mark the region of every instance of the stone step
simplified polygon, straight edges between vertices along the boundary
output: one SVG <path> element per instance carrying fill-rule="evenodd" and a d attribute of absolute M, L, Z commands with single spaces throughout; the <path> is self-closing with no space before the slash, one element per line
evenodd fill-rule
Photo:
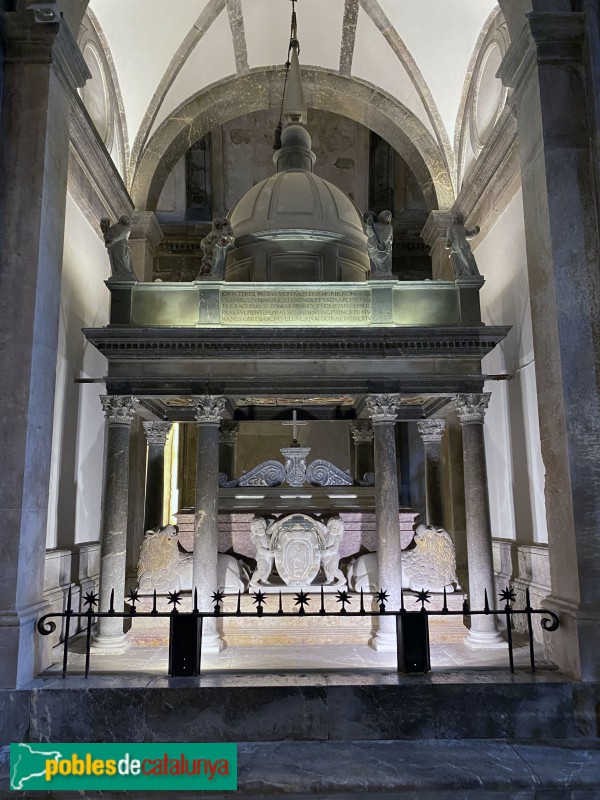
<path fill-rule="evenodd" d="M 518 743 L 446 741 L 424 741 L 410 742 L 377 742 L 359 741 L 344 743 L 287 742 L 262 744 L 240 744 L 238 748 L 238 790 L 234 792 L 184 792 L 187 800 L 229 800 L 233 797 L 248 800 L 352 800 L 358 796 L 371 800 L 526 800 L 597 800 L 600 796 L 600 752 L 594 742 L 582 747 L 580 743 Z M 36 800 L 69 800 L 74 792 L 36 792 Z M 174 792 L 152 790 L 151 800 L 173 800 Z M 148 800 L 150 793 L 127 791 L 128 800 Z M 121 800 L 123 792 L 102 792 L 102 800 Z M 8 769 L 6 765 L 0 774 L 0 788 L 8 787 Z M 10 797 L 29 800 L 31 794 L 11 791 Z M 99 796 L 92 792 L 85 795 L 88 800 Z"/>

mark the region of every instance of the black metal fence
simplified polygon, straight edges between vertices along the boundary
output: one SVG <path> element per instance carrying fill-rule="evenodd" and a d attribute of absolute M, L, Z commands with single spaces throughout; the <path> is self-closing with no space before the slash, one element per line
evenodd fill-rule
<path fill-rule="evenodd" d="M 529 590 L 526 591 L 526 603 L 524 608 L 515 608 L 516 595 L 508 586 L 498 597 L 505 605 L 501 608 L 490 608 L 486 591 L 484 609 L 472 610 L 465 599 L 461 610 L 449 610 L 445 590 L 442 610 L 426 609 L 432 595 L 426 590 L 417 593 L 414 602 L 422 604 L 419 610 L 408 610 L 405 605 L 405 594 L 401 592 L 401 604 L 399 610 L 391 610 L 386 606 L 390 596 L 382 589 L 373 595 L 377 610 L 367 609 L 363 592 L 357 597 L 353 597 L 345 590 L 338 591 L 335 597 L 340 606 L 335 612 L 326 609 L 323 589 L 315 595 L 300 591 L 293 596 L 297 610 L 284 611 L 282 594 L 274 595 L 259 591 L 252 594 L 255 607 L 253 611 L 241 611 L 242 594 L 238 592 L 236 610 L 229 612 L 222 610 L 226 595 L 219 590 L 212 595 L 214 607 L 212 612 L 199 611 L 197 589 L 193 597 L 193 609 L 189 612 L 180 612 L 177 607 L 181 602 L 182 592 L 168 592 L 168 604 L 172 606 L 171 611 L 159 611 L 157 607 L 157 592 L 154 592 L 152 610 L 139 612 L 136 607 L 140 599 L 138 591 L 134 589 L 127 598 L 128 607 L 120 611 L 114 608 L 114 589 L 111 595 L 109 608 L 105 611 L 96 610 L 98 595 L 92 592 L 85 593 L 84 601 L 85 611 L 73 611 L 70 589 L 65 610 L 44 615 L 37 623 L 37 631 L 45 637 L 57 630 L 55 619 L 64 620 L 62 678 L 67 676 L 71 621 L 77 619 L 84 622 L 85 650 L 85 678 L 89 675 L 93 625 L 99 618 L 106 618 L 134 620 L 138 618 L 170 618 L 169 649 L 169 676 L 200 675 L 202 666 L 202 634 L 205 620 L 238 617 L 256 619 L 274 617 L 299 618 L 330 616 L 395 618 L 397 642 L 397 671 L 404 673 L 425 673 L 430 671 L 429 616 L 461 616 L 467 619 L 482 615 L 503 616 L 505 620 L 510 672 L 515 672 L 512 618 L 516 615 L 525 615 L 527 624 L 530 668 L 536 670 L 534 649 L 533 616 L 539 616 L 542 628 L 548 632 L 557 630 L 560 623 L 557 613 L 546 609 L 535 609 L 531 606 Z M 267 602 L 273 599 L 278 603 L 277 610 L 266 611 Z M 319 610 L 310 610 L 310 603 L 315 600 L 320 601 Z M 356 611 L 351 608 L 354 599 L 360 604 Z"/>

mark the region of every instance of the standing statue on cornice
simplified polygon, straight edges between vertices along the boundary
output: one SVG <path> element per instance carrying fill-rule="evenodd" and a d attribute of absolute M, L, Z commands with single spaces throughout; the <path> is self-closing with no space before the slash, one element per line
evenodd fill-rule
<path fill-rule="evenodd" d="M 215 280 L 224 280 L 228 254 L 235 245 L 235 239 L 231 222 L 227 219 L 222 220 L 222 228 L 221 233 L 214 245 L 213 251 L 212 268 L 209 276 Z"/>
<path fill-rule="evenodd" d="M 446 240 L 446 249 L 450 250 L 450 259 L 454 272 L 455 278 L 466 277 L 479 277 L 480 275 L 475 258 L 468 240 L 476 236 L 480 233 L 480 227 L 478 226 L 470 230 L 465 227 L 465 216 L 461 213 L 455 213 L 452 224 L 448 228 Z"/>
<path fill-rule="evenodd" d="M 215 246 L 222 236 L 223 228 L 223 222 L 220 218 L 216 217 L 212 220 L 212 229 L 201 242 L 201 248 L 203 252 L 203 257 L 198 277 L 202 276 L 211 275 L 213 268 L 215 253 Z"/>
<path fill-rule="evenodd" d="M 128 216 L 123 215 L 112 227 L 108 218 L 101 218 L 100 227 L 109 256 L 111 268 L 111 281 L 138 281 L 132 266 L 129 239 L 131 232 L 131 222 Z"/>
<path fill-rule="evenodd" d="M 370 212 L 365 215 L 365 227 L 368 239 L 367 244 L 371 265 L 371 279 L 382 279 L 393 280 L 392 267 L 392 258 L 393 236 L 392 213 L 388 211 L 382 211 L 377 218 Z"/>

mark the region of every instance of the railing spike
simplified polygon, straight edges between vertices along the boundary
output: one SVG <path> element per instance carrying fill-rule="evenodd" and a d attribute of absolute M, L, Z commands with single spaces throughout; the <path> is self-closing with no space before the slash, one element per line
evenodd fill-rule
<path fill-rule="evenodd" d="M 363 588 L 361 588 L 360 597 L 360 613 L 363 614 L 365 613 L 364 603 L 364 599 Z"/>
<path fill-rule="evenodd" d="M 114 587 L 111 591 L 110 600 L 109 611 L 110 615 L 115 613 L 114 604 Z"/>
<path fill-rule="evenodd" d="M 241 613 L 241 592 L 242 591 L 238 590 L 238 594 L 237 603 L 236 613 L 239 614 Z"/>
<path fill-rule="evenodd" d="M 484 613 L 489 615 L 490 611 L 487 590 L 488 589 L 484 589 Z"/>
<path fill-rule="evenodd" d="M 198 604 L 198 590 L 196 586 L 194 589 L 194 605 L 193 612 L 195 613 L 199 613 Z"/>
<path fill-rule="evenodd" d="M 442 612 L 444 613 L 448 613 L 447 599 L 447 595 L 446 586 L 444 586 L 443 591 L 443 598 L 444 600 Z"/>

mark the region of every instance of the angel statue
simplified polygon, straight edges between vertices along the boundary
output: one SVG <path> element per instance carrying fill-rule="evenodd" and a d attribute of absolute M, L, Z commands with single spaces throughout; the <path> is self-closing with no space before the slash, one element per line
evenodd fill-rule
<path fill-rule="evenodd" d="M 340 555 L 339 551 L 342 538 L 344 534 L 344 524 L 340 517 L 337 516 L 330 519 L 327 525 L 327 531 L 326 546 L 321 555 L 322 565 L 326 578 L 326 584 L 346 584 L 346 580 L 344 575 L 339 566 Z"/>
<path fill-rule="evenodd" d="M 212 268 L 209 276 L 215 280 L 224 280 L 228 254 L 235 245 L 235 240 L 233 230 L 231 223 L 228 219 L 223 219 L 222 224 L 221 234 L 217 239 L 214 245 L 213 250 Z"/>
<path fill-rule="evenodd" d="M 131 232 L 131 222 L 128 216 L 123 215 L 111 226 L 109 218 L 101 218 L 100 226 L 110 261 L 111 269 L 110 281 L 138 281 L 132 266 L 129 239 Z"/>
<path fill-rule="evenodd" d="M 198 277 L 203 276 L 210 275 L 212 271 L 213 267 L 215 252 L 215 246 L 222 236 L 223 228 L 223 222 L 220 218 L 216 217 L 212 221 L 212 229 L 202 240 L 200 244 L 203 254 L 200 271 Z"/>
<path fill-rule="evenodd" d="M 365 216 L 365 226 L 368 239 L 367 244 L 371 265 L 371 278 L 393 280 L 392 267 L 392 256 L 393 236 L 392 213 L 388 211 L 382 211 L 376 219 L 372 212 L 368 212 Z"/>
<path fill-rule="evenodd" d="M 461 213 L 455 213 L 452 224 L 448 227 L 446 241 L 446 249 L 450 251 L 449 257 L 454 271 L 455 278 L 466 277 L 480 276 L 476 261 L 468 240 L 476 236 L 480 233 L 480 226 L 475 226 L 471 231 L 465 227 L 465 216 Z"/>

